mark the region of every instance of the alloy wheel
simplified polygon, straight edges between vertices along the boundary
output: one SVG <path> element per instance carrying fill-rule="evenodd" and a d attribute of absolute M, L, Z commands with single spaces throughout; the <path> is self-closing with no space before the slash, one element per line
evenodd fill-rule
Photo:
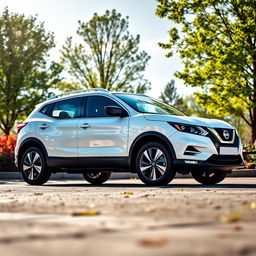
<path fill-rule="evenodd" d="M 96 179 L 100 177 L 101 176 L 101 172 L 91 172 L 87 173 L 87 176 L 92 179 Z"/>
<path fill-rule="evenodd" d="M 150 147 L 143 152 L 140 159 L 140 170 L 143 176 L 148 179 L 152 181 L 158 180 L 159 179 L 165 174 L 167 167 L 167 159 L 163 151 L 158 148 L 154 147 Z"/>
<path fill-rule="evenodd" d="M 41 157 L 38 152 L 34 151 L 29 151 L 24 158 L 22 166 L 23 170 L 24 173 L 29 180 L 35 180 L 40 174 L 42 170 L 42 161 Z"/>

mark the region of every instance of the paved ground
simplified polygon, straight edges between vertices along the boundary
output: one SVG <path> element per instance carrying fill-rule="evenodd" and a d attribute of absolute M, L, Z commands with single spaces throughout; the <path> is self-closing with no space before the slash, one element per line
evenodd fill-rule
<path fill-rule="evenodd" d="M 0 181 L 0 254 L 11 256 L 46 255 L 132 255 L 136 256 L 145 255 L 218 255 L 222 256 L 229 255 L 256 255 L 256 178 L 250 178 L 228 178 L 220 184 L 215 186 L 201 186 L 192 179 L 176 179 L 169 186 L 159 187 L 146 187 L 138 180 L 110 180 L 106 185 L 94 186 L 80 180 L 65 181 L 67 180 L 51 181 L 40 187 L 29 186 L 19 181 Z"/>

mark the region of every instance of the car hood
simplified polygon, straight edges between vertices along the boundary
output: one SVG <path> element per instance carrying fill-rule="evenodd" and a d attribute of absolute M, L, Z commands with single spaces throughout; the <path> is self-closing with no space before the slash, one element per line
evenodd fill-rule
<path fill-rule="evenodd" d="M 212 119 L 202 118 L 190 116 L 183 116 L 167 115 L 149 114 L 145 114 L 144 116 L 147 120 L 154 121 L 161 121 L 174 122 L 188 124 L 201 126 L 213 128 L 233 128 L 231 125 L 224 121 L 216 119 Z"/>

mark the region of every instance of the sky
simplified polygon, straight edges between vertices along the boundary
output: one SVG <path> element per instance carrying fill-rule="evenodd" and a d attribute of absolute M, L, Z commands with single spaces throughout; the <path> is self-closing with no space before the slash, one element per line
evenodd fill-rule
<path fill-rule="evenodd" d="M 160 48 L 157 44 L 159 42 L 167 42 L 168 38 L 168 31 L 174 24 L 170 21 L 166 19 L 162 19 L 155 15 L 155 10 L 158 3 L 154 0 L 0 0 L 0 11 L 2 12 L 7 5 L 9 10 L 13 12 L 23 13 L 27 16 L 32 15 L 37 15 L 39 20 L 44 22 L 46 30 L 53 32 L 55 36 L 56 48 L 51 51 L 51 59 L 58 62 L 60 54 L 59 52 L 67 37 L 72 36 L 76 39 L 76 31 L 78 27 L 78 20 L 85 22 L 89 21 L 96 11 L 99 15 L 106 13 L 104 11 L 115 9 L 124 16 L 129 16 L 129 32 L 134 35 L 140 34 L 141 38 L 140 49 L 146 51 L 151 57 L 144 74 L 146 79 L 151 82 L 151 90 L 146 94 L 156 97 L 158 97 L 165 86 L 171 79 L 175 79 L 177 90 L 180 95 L 187 95 L 192 94 L 193 90 L 184 86 L 182 81 L 174 77 L 174 72 L 182 70 L 182 63 L 177 53 L 171 58 L 164 57 L 167 51 Z"/>

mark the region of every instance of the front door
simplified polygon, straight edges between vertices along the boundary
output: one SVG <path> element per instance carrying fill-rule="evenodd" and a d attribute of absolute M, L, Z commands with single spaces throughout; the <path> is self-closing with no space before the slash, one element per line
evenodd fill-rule
<path fill-rule="evenodd" d="M 118 159 L 118 157 L 122 158 L 128 156 L 127 144 L 128 140 L 129 130 L 129 117 L 116 117 L 107 115 L 105 111 L 105 106 L 120 106 L 118 103 L 106 96 L 87 96 L 86 99 L 85 113 L 85 117 L 79 120 L 78 129 L 78 155 L 81 159 L 86 157 L 87 159 L 95 157 L 101 158 L 107 160 L 114 158 Z"/>

